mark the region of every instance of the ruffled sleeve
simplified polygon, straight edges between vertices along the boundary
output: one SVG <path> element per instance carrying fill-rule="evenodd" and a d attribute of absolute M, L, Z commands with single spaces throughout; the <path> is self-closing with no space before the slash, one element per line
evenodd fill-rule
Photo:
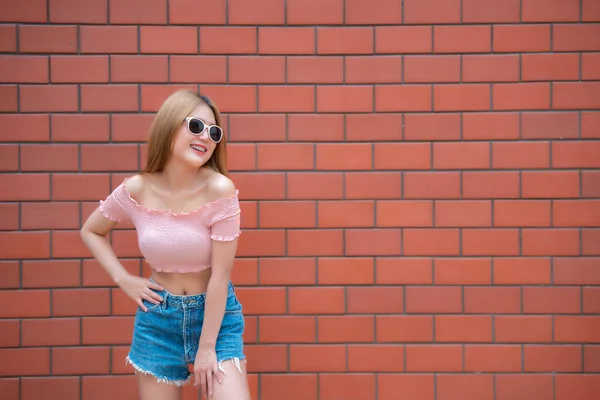
<path fill-rule="evenodd" d="M 210 230 L 210 238 L 219 241 L 233 241 L 241 234 L 240 227 L 240 218 L 241 212 L 238 197 L 238 193 L 237 189 L 235 195 L 219 199 L 212 204 L 213 209 L 211 213 L 211 217 L 208 223 Z"/>
<path fill-rule="evenodd" d="M 129 193 L 125 187 L 125 180 L 104 200 L 100 200 L 99 208 L 104 216 L 112 221 L 119 222 L 131 218 L 132 209 L 134 205 L 129 194 Z"/>

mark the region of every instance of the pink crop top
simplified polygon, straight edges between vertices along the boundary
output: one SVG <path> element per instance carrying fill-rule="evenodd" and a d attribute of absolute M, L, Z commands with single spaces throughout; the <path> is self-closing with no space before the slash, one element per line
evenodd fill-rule
<path fill-rule="evenodd" d="M 139 248 L 143 256 L 153 269 L 163 272 L 196 272 L 210 268 L 211 246 L 211 239 L 221 241 L 233 241 L 240 235 L 240 210 L 238 198 L 238 190 L 233 196 L 220 198 L 214 201 L 207 203 L 192 211 L 188 212 L 173 213 L 168 210 L 148 208 L 136 202 L 131 196 L 125 185 L 127 177 L 104 201 L 100 201 L 100 209 L 104 216 L 113 221 L 122 221 L 129 218 L 133 223 L 137 232 Z"/>

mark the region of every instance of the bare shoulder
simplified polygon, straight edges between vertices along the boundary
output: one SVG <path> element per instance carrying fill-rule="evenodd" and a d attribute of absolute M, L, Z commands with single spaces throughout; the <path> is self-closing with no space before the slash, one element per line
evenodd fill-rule
<path fill-rule="evenodd" d="M 137 198 L 141 195 L 145 187 L 147 178 L 140 174 L 138 174 L 128 178 L 125 182 L 125 187 L 132 197 Z"/>
<path fill-rule="evenodd" d="M 207 193 L 210 200 L 211 201 L 224 197 L 230 197 L 236 194 L 237 189 L 231 179 L 219 173 L 215 172 L 209 179 L 210 179 L 207 186 Z"/>

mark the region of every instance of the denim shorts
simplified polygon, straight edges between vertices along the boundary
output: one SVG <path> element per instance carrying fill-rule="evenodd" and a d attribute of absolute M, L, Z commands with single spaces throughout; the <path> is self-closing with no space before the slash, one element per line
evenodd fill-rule
<path fill-rule="evenodd" d="M 145 313 L 139 306 L 135 316 L 133 336 L 130 351 L 125 360 L 139 372 L 155 376 L 158 381 L 179 385 L 186 383 L 192 376 L 188 366 L 194 362 L 197 351 L 204 318 L 206 294 L 190 295 L 174 295 L 166 291 L 153 290 L 163 298 L 162 303 L 156 304 L 143 300 L 144 305 L 149 309 Z M 224 316 L 216 342 L 216 355 L 220 370 L 222 361 L 231 360 L 241 373 L 240 361 L 245 361 L 243 338 L 245 324 L 241 304 L 236 296 L 234 287 L 230 280 Z"/>

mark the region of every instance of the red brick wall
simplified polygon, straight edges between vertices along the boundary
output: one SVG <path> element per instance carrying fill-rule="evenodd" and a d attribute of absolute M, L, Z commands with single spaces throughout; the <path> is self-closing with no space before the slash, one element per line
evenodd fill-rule
<path fill-rule="evenodd" d="M 81 243 L 77 231 L 99 200 L 144 164 L 146 131 L 158 106 L 175 88 L 190 87 L 211 95 L 226 115 L 231 175 L 241 192 L 244 228 L 233 278 L 246 311 L 250 382 L 254 399 L 353 400 L 592 400 L 600 390 L 600 0 L 4 0 L 0 4 L 0 280 L 0 391 L 3 399 L 132 399 L 137 388 L 131 369 L 123 365 L 136 308 L 111 282 Z M 147 275 L 131 225 L 123 225 L 111 235 L 117 254 L 132 273 Z M 185 399 L 197 399 L 198 391 L 188 386 Z"/>

